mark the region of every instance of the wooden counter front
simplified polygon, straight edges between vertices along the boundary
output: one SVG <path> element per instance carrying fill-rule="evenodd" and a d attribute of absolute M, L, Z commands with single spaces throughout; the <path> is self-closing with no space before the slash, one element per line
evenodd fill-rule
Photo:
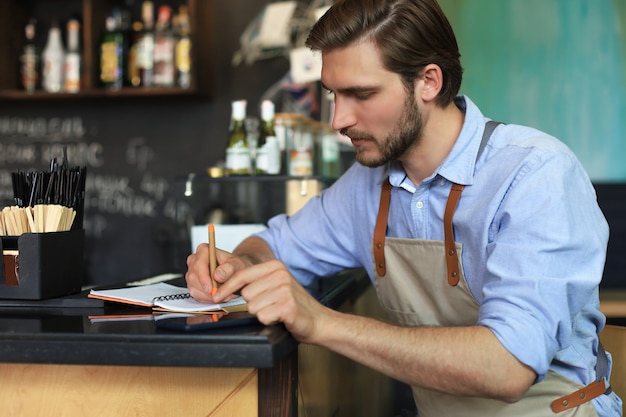
<path fill-rule="evenodd" d="M 4 416 L 65 416 L 69 417 L 100 416 L 132 417 L 141 416 L 258 416 L 258 370 L 247 368 L 196 368 L 76 365 L 0 364 L 1 381 L 0 408 Z"/>

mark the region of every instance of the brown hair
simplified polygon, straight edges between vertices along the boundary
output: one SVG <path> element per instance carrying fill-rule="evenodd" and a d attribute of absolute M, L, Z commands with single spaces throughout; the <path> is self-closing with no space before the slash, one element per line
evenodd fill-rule
<path fill-rule="evenodd" d="M 400 75 L 406 88 L 411 88 L 425 66 L 432 63 L 440 67 L 443 74 L 443 85 L 436 102 L 441 106 L 449 104 L 458 93 L 462 79 L 462 70 L 457 42 L 452 27 L 436 0 L 338 0 L 319 20 L 312 29 L 305 44 L 312 49 L 324 52 L 351 45 L 359 41 L 372 41 L 378 48 L 385 68 Z"/>

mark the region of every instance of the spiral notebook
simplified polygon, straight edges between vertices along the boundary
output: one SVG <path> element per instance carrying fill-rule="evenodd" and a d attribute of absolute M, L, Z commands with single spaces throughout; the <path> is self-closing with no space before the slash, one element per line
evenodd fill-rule
<path fill-rule="evenodd" d="M 236 311 L 243 311 L 247 310 L 247 305 L 245 300 L 240 296 L 224 303 L 214 304 L 209 304 L 200 302 L 192 298 L 187 288 L 180 287 L 166 283 L 161 282 L 154 284 L 113 289 L 96 290 L 92 289 L 88 295 L 89 298 L 95 298 L 113 302 L 149 307 L 159 311 L 188 312 L 198 313 L 211 312 L 222 310 L 231 312 Z"/>

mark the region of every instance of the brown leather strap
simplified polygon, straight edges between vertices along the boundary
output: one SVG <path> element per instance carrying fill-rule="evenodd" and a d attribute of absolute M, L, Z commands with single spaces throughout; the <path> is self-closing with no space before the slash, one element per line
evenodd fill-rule
<path fill-rule="evenodd" d="M 386 272 L 386 269 L 384 253 L 384 245 L 386 234 L 388 215 L 390 203 L 391 185 L 388 178 L 387 178 L 381 190 L 379 209 L 374 232 L 373 243 L 373 252 L 377 274 L 381 277 L 385 276 Z"/>
<path fill-rule="evenodd" d="M 571 394 L 558 398 L 551 403 L 551 408 L 554 413 L 558 413 L 568 409 L 576 407 L 593 399 L 605 393 L 607 390 L 604 380 L 600 381 L 596 381 Z"/>
<path fill-rule="evenodd" d="M 454 238 L 452 219 L 462 192 L 465 186 L 453 183 L 448 198 L 444 214 L 444 243 L 446 252 L 447 277 L 449 285 L 456 286 L 459 281 L 459 261 Z"/>

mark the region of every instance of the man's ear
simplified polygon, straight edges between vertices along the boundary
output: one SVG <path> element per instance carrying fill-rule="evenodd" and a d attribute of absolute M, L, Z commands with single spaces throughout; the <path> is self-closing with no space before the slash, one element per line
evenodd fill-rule
<path fill-rule="evenodd" d="M 435 100 L 442 88 L 443 82 L 443 76 L 441 68 L 435 64 L 427 64 L 422 71 L 421 77 L 419 79 L 422 83 L 422 87 L 419 93 L 424 102 L 431 102 Z"/>

